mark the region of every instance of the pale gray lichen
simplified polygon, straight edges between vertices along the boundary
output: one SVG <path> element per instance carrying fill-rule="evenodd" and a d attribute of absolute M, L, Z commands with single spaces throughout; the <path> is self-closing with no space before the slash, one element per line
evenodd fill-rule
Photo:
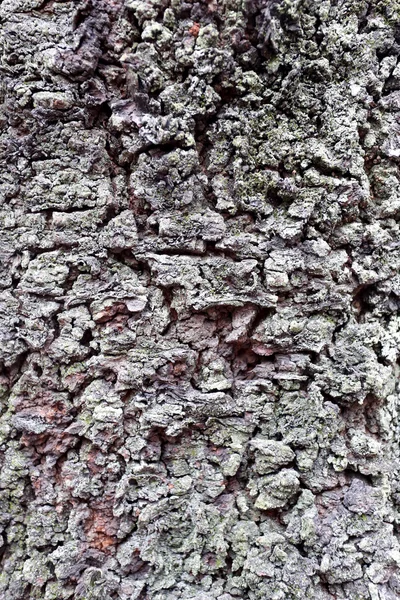
<path fill-rule="evenodd" d="M 397 0 L 209 0 L 85 0 L 81 1 L 4 0 L 0 7 L 0 255 L 0 600 L 315 600 L 394 600 L 400 597 L 399 366 L 400 243 L 399 216 L 400 6 Z"/>

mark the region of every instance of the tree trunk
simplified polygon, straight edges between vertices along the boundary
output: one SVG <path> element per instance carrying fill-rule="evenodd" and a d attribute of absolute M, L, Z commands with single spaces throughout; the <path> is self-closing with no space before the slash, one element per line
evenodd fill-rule
<path fill-rule="evenodd" d="M 400 336 L 400 173 L 400 6 L 398 0 L 93 0 L 79 4 L 66 0 L 3 0 L 1 7 L 1 281 L 0 528 L 2 532 L 0 600 L 332 600 L 395 600 L 400 598 L 398 389 Z"/>

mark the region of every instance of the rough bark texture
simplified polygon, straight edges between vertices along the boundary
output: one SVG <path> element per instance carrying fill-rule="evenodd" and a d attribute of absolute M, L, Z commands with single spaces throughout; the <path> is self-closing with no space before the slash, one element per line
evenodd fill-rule
<path fill-rule="evenodd" d="M 400 8 L 397 0 L 89 0 L 79 5 L 67 0 L 3 0 L 1 7 L 1 300 L 0 529 L 2 533 L 0 596 L 1 600 L 235 600 L 332 600 L 394 600 L 400 598 L 398 389 L 400 326 L 400 173 Z"/>

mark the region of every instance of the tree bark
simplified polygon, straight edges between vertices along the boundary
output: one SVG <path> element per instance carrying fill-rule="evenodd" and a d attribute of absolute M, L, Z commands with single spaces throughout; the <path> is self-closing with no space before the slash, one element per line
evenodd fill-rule
<path fill-rule="evenodd" d="M 66 0 L 3 0 L 0 8 L 1 30 L 0 182 L 1 254 L 0 336 L 1 340 L 0 461 L 1 600 L 304 600 L 397 600 L 400 596 L 398 386 L 400 267 L 400 6 L 398 0 L 88 0 L 79 4 Z"/>

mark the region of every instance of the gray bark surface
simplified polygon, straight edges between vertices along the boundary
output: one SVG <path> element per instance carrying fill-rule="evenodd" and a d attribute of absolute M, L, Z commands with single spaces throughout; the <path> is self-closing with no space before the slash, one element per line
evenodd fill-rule
<path fill-rule="evenodd" d="M 1 255 L 0 300 L 0 600 L 34 600 L 395 600 L 400 598 L 399 483 L 400 195 L 400 6 L 398 0 L 117 0 L 3 0 L 0 6 L 0 251 Z"/>

